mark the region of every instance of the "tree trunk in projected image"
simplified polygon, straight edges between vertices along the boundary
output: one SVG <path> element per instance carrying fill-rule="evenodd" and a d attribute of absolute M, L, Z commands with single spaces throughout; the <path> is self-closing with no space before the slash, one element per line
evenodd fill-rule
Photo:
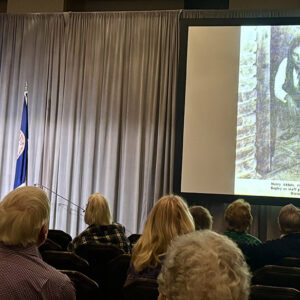
<path fill-rule="evenodd" d="M 272 151 L 271 122 L 271 104 L 270 81 L 270 40 L 271 38 L 270 27 L 255 27 L 247 29 L 247 39 L 242 40 L 241 47 L 239 89 L 238 116 L 236 159 L 236 178 L 242 178 L 260 179 L 271 171 Z"/>
<path fill-rule="evenodd" d="M 257 165 L 256 169 L 257 173 L 263 176 L 271 171 L 271 157 L 273 152 L 272 148 L 271 129 L 271 106 L 270 83 L 270 37 L 271 39 L 270 27 L 262 27 L 257 33 L 257 66 L 259 66 L 257 69 L 257 94 L 256 117 L 256 127 L 257 131 L 256 140 L 256 157 Z"/>
<path fill-rule="evenodd" d="M 256 28 L 253 28 L 250 36 L 241 41 L 240 58 L 239 84 L 238 107 L 237 130 L 236 161 L 236 168 L 235 173 L 236 178 L 257 178 L 256 167 L 256 121 L 257 83 L 256 67 L 257 37 Z"/>

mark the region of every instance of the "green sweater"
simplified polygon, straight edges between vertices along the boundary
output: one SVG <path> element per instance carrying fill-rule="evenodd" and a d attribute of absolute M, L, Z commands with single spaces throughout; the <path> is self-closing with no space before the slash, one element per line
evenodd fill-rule
<path fill-rule="evenodd" d="M 230 230 L 223 233 L 239 245 L 240 244 L 246 244 L 250 245 L 263 243 L 258 239 L 258 238 L 249 234 L 245 232 L 237 232 Z"/>

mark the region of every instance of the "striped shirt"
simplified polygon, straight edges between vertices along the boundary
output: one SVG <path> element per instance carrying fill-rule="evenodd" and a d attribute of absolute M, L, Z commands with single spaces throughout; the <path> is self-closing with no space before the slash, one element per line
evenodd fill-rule
<path fill-rule="evenodd" d="M 131 253 L 131 245 L 128 239 L 125 234 L 125 229 L 123 225 L 116 223 L 108 225 L 97 226 L 95 225 L 91 225 L 85 230 L 76 237 L 68 246 L 68 250 L 73 251 L 80 245 L 85 244 L 102 244 L 104 243 L 110 245 L 114 245 L 118 247 L 126 253 L 126 254 Z"/>
<path fill-rule="evenodd" d="M 36 246 L 32 245 L 27 247 L 15 246 L 8 246 L 1 242 L 0 243 L 0 300 L 19 300 L 54 299 L 58 300 L 63 299 L 67 300 L 76 299 L 74 287 L 68 277 L 46 263 L 42 259 Z"/>

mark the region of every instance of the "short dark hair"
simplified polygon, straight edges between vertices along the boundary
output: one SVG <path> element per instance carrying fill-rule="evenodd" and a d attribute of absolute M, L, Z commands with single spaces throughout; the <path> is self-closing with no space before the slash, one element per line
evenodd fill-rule
<path fill-rule="evenodd" d="M 197 230 L 206 229 L 211 229 L 212 227 L 213 220 L 209 210 L 202 206 L 193 206 L 189 208 L 190 212 L 193 217 L 195 225 L 195 229 Z"/>
<path fill-rule="evenodd" d="M 279 214 L 278 221 L 280 228 L 280 229 L 283 234 L 298 233 L 300 232 L 300 209 L 291 204 L 288 204 L 281 209 Z"/>

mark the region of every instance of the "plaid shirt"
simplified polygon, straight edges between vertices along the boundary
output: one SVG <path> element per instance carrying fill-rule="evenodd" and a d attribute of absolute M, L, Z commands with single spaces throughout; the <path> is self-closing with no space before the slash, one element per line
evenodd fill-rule
<path fill-rule="evenodd" d="M 102 244 L 104 243 L 117 246 L 126 253 L 131 253 L 131 246 L 129 241 L 125 234 L 125 227 L 118 223 L 114 223 L 109 225 L 95 226 L 97 225 L 91 225 L 85 230 L 75 238 L 73 240 L 68 246 L 68 250 L 73 251 L 81 244 Z"/>
<path fill-rule="evenodd" d="M 69 278 L 43 261 L 36 246 L 33 245 L 28 247 L 14 246 L 8 246 L 1 242 L 0 243 L 0 299 L 7 300 L 22 300 L 26 299 L 31 300 L 47 299 L 60 300 L 71 300 L 76 299 L 74 288 Z"/>

